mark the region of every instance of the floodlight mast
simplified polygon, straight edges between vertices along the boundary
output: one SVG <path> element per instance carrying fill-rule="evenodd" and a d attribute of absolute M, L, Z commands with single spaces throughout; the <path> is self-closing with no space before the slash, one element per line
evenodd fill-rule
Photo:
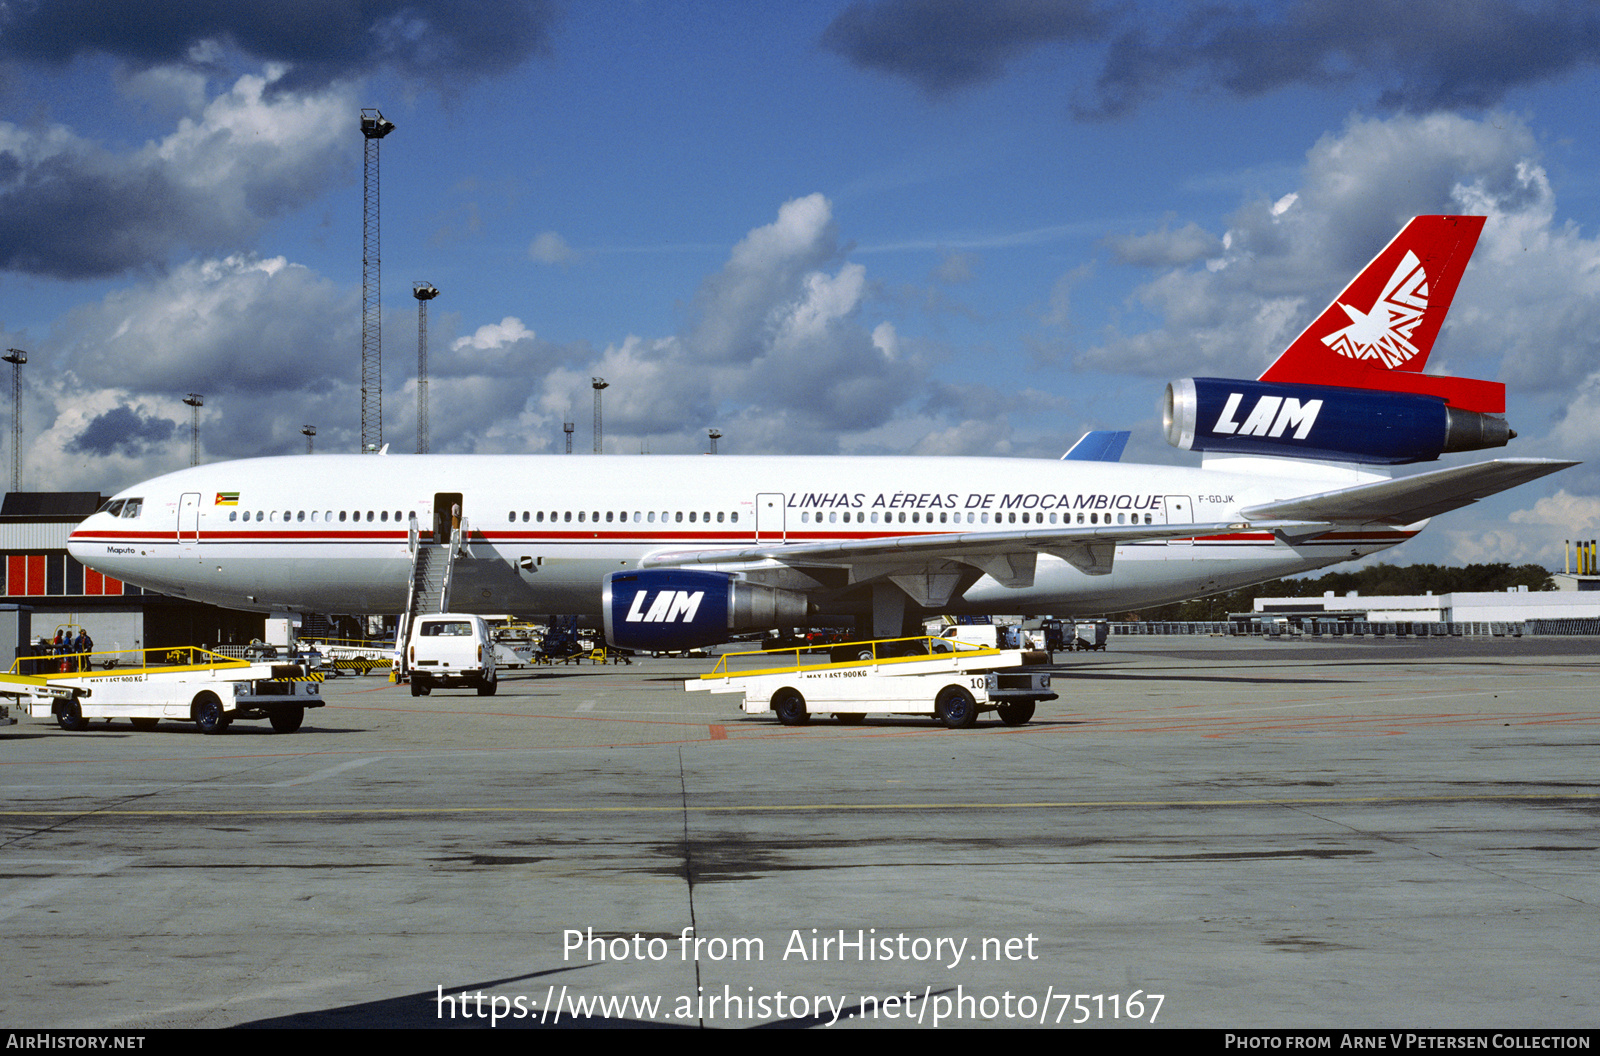
<path fill-rule="evenodd" d="M 603 453 L 603 442 L 601 393 L 610 384 L 603 379 L 595 376 L 592 380 L 592 387 L 594 391 L 594 415 L 593 419 L 594 453 L 599 454 Z"/>
<path fill-rule="evenodd" d="M 362 359 L 361 368 L 361 442 L 363 451 L 376 451 L 382 448 L 381 355 L 381 259 L 379 209 L 379 142 L 396 127 L 374 107 L 360 112 L 360 128 L 365 139 L 363 213 Z"/>
<path fill-rule="evenodd" d="M 191 467 L 198 464 L 198 412 L 204 402 L 202 394 L 189 393 L 182 402 L 192 408 L 191 453 Z"/>
<path fill-rule="evenodd" d="M 418 425 L 417 454 L 427 454 L 429 449 L 428 420 L 428 337 L 427 302 L 437 296 L 439 291 L 425 280 L 413 283 L 413 296 L 418 300 L 418 409 L 417 413 Z"/>
<path fill-rule="evenodd" d="M 12 378 L 12 459 L 10 491 L 15 492 L 20 490 L 22 437 L 20 413 L 20 367 L 27 362 L 28 353 L 23 350 L 12 348 L 2 358 L 13 365 Z"/>

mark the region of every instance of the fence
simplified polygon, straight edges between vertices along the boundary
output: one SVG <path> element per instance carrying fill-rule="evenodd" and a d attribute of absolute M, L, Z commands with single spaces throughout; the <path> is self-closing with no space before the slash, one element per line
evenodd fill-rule
<path fill-rule="evenodd" d="M 1213 621 L 1161 621 L 1111 622 L 1108 627 L 1112 635 L 1189 635 L 1323 638 L 1362 637 L 1520 637 L 1525 635 L 1572 636 L 1600 635 L 1600 618 L 1533 619 L 1520 621 L 1374 621 L 1339 618 L 1300 617 L 1293 621 L 1268 617 Z"/>

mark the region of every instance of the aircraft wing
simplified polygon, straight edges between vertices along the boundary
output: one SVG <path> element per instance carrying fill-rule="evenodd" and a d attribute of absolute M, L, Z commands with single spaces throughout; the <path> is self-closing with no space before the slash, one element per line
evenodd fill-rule
<path fill-rule="evenodd" d="M 1572 461 L 1537 459 L 1503 459 L 1438 470 L 1243 508 L 1240 515 L 1253 522 L 1281 520 L 1335 524 L 1410 524 L 1471 504 L 1483 498 L 1578 464 Z"/>
<path fill-rule="evenodd" d="M 1237 530 L 1245 525 L 1221 523 L 1147 525 L 1111 525 L 958 533 L 935 533 L 852 540 L 760 544 L 732 549 L 657 552 L 643 559 L 641 568 L 702 566 L 786 566 L 799 569 L 836 568 L 848 570 L 850 584 L 886 575 L 924 605 L 943 604 L 986 573 L 1007 587 L 1024 588 L 1032 585 L 1038 554 L 1047 553 L 1059 557 L 1090 575 L 1109 574 L 1117 545 L 1158 541 Z"/>

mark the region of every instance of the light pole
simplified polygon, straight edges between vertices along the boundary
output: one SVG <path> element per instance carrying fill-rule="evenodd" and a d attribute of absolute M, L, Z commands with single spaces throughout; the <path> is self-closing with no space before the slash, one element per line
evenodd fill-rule
<path fill-rule="evenodd" d="M 601 393 L 609 384 L 601 377 L 593 377 L 592 382 L 592 387 L 594 391 L 594 454 L 601 454 L 603 450 L 602 429 Z"/>
<path fill-rule="evenodd" d="M 313 454 L 313 440 L 316 434 L 316 427 L 307 423 L 301 430 L 302 434 L 306 436 L 307 440 L 307 455 Z"/>
<path fill-rule="evenodd" d="M 709 444 L 709 454 L 714 455 L 717 453 L 717 441 L 723 435 L 714 427 L 708 430 Z"/>
<path fill-rule="evenodd" d="M 382 447 L 381 300 L 381 268 L 379 148 L 381 140 L 396 127 L 375 108 L 361 110 L 360 125 L 364 140 L 362 335 L 361 348 L 361 443 L 363 451 L 375 451 Z"/>
<path fill-rule="evenodd" d="M 417 454 L 427 454 L 429 449 L 428 420 L 428 339 L 427 302 L 438 295 L 439 290 L 424 280 L 413 284 L 413 296 L 418 300 L 418 425 Z"/>
<path fill-rule="evenodd" d="M 575 430 L 575 423 L 571 421 L 563 421 L 563 430 L 565 434 L 565 453 L 570 455 L 572 451 L 573 434 Z"/>
<path fill-rule="evenodd" d="M 27 362 L 27 352 L 19 349 L 8 349 L 3 359 L 13 365 L 12 404 L 12 465 L 10 490 L 14 492 L 20 490 L 21 444 L 20 397 L 20 367 Z"/>
<path fill-rule="evenodd" d="M 197 465 L 198 459 L 198 411 L 203 405 L 203 396 L 196 393 L 190 393 L 182 402 L 191 407 L 192 411 L 191 454 L 191 466 Z"/>

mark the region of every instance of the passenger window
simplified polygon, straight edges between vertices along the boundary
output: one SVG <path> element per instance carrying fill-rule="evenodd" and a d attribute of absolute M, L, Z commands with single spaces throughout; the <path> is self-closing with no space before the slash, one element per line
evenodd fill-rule
<path fill-rule="evenodd" d="M 737 523 L 738 517 L 737 510 L 731 514 L 731 519 L 730 517 L 732 523 Z"/>

